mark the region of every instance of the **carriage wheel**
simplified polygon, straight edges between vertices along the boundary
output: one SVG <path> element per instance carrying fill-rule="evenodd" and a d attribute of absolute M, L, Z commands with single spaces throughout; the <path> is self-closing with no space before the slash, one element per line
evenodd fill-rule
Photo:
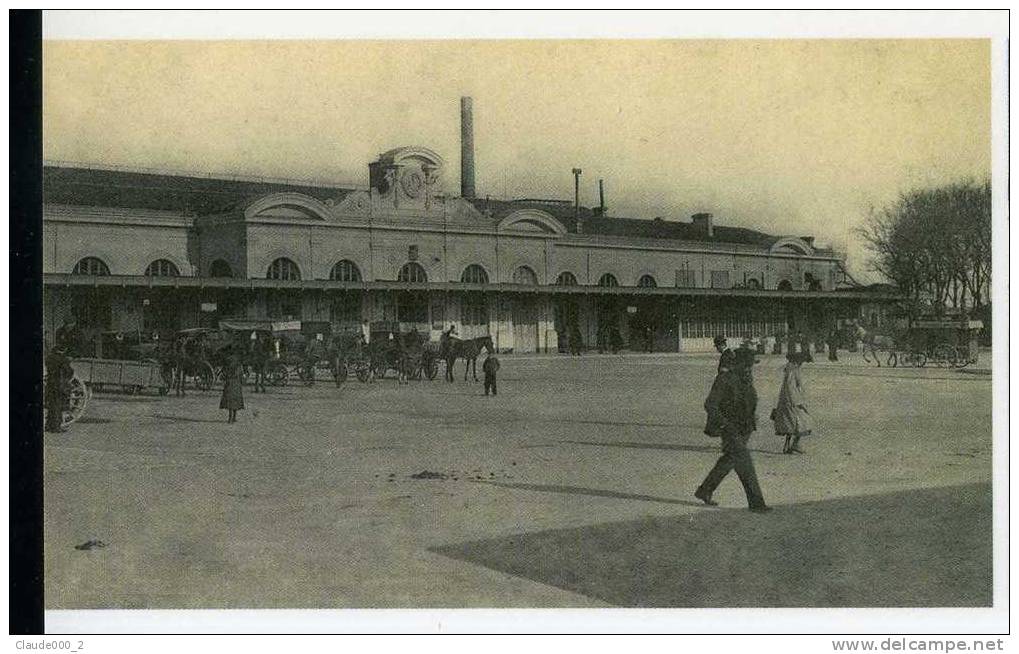
<path fill-rule="evenodd" d="M 921 368 L 925 367 L 927 362 L 927 355 L 923 352 L 916 352 L 914 362 L 916 367 Z"/>
<path fill-rule="evenodd" d="M 361 362 L 355 365 L 356 376 L 359 382 L 364 383 L 368 381 L 370 374 L 370 369 L 369 365 Z"/>
<path fill-rule="evenodd" d="M 204 361 L 198 364 L 198 370 L 196 376 L 196 384 L 198 389 L 205 391 L 211 389 L 216 378 L 216 373 L 211 364 L 208 361 Z"/>
<path fill-rule="evenodd" d="M 425 373 L 429 381 L 434 380 L 438 373 L 438 362 L 435 360 L 429 360 L 425 365 Z"/>
<path fill-rule="evenodd" d="M 61 425 L 66 426 L 76 421 L 83 415 L 91 397 L 91 391 L 86 384 L 76 377 L 71 378 L 71 387 L 68 407 L 63 411 Z"/>
<path fill-rule="evenodd" d="M 942 367 L 946 365 L 954 367 L 956 356 L 955 348 L 946 344 L 941 344 L 934 349 L 932 356 L 937 366 Z"/>
<path fill-rule="evenodd" d="M 280 362 L 276 361 L 269 365 L 267 376 L 270 384 L 274 386 L 282 386 L 286 384 L 288 376 L 288 371 L 286 365 Z"/>

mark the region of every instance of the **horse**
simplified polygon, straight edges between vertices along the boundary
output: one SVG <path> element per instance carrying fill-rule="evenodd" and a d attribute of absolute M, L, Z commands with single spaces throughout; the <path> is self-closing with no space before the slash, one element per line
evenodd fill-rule
<path fill-rule="evenodd" d="M 250 341 L 245 363 L 249 366 L 254 378 L 254 392 L 266 392 L 265 382 L 267 375 L 269 364 L 275 354 L 275 347 L 271 334 L 259 332 Z"/>
<path fill-rule="evenodd" d="M 881 368 L 881 363 L 878 352 L 883 351 L 887 352 L 886 364 L 891 365 L 891 358 L 895 353 L 895 339 L 891 336 L 868 331 L 860 325 L 857 324 L 855 333 L 858 340 L 863 343 L 862 353 L 865 361 L 869 363 L 868 351 L 874 356 L 874 362 Z"/>
<path fill-rule="evenodd" d="M 482 349 L 491 355 L 494 351 L 494 346 L 491 336 L 486 336 L 472 339 L 462 340 L 451 336 L 444 340 L 440 354 L 440 358 L 446 361 L 446 378 L 447 382 L 453 382 L 453 367 L 457 358 L 463 358 L 466 363 L 464 381 L 467 381 L 468 372 L 473 372 L 473 378 L 475 382 L 479 381 L 476 374 L 476 361 Z"/>

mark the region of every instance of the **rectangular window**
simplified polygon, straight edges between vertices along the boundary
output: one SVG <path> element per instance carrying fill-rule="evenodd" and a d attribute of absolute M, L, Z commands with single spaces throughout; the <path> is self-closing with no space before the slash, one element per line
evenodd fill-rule
<path fill-rule="evenodd" d="M 83 329 L 94 329 L 105 330 L 109 329 L 111 324 L 112 310 L 110 300 L 97 294 L 89 294 L 81 297 L 76 297 L 72 306 L 72 313 L 78 326 Z"/>
<path fill-rule="evenodd" d="M 695 271 L 688 268 L 684 268 L 676 270 L 676 287 L 685 288 L 691 288 L 696 286 Z"/>
<path fill-rule="evenodd" d="M 711 288 L 731 288 L 729 271 L 711 271 Z"/>
<path fill-rule="evenodd" d="M 267 296 L 267 314 L 270 319 L 291 320 L 301 320 L 303 315 L 302 306 L 302 299 L 299 293 L 293 291 L 283 290 L 270 290 Z"/>
<path fill-rule="evenodd" d="M 464 326 L 474 326 L 487 325 L 488 321 L 488 315 L 487 304 L 483 296 L 466 297 L 462 300 L 461 309 L 461 321 Z"/>
<path fill-rule="evenodd" d="M 361 297 L 359 293 L 351 292 L 346 292 L 334 297 L 330 306 L 330 319 L 333 324 L 346 328 L 350 328 L 359 325 L 361 321 Z"/>
<path fill-rule="evenodd" d="M 422 293 L 404 293 L 399 296 L 397 307 L 397 320 L 401 323 L 428 323 L 428 299 L 426 295 Z"/>

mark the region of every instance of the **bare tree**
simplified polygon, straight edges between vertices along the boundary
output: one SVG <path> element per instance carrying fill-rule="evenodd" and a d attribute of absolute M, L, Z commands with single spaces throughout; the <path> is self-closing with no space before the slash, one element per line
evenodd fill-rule
<path fill-rule="evenodd" d="M 859 232 L 872 256 L 870 263 L 873 269 L 897 285 L 914 311 L 927 308 L 938 312 L 949 306 L 963 310 L 982 308 L 990 285 L 991 263 L 991 183 L 960 182 L 932 189 L 922 189 L 903 194 L 893 206 L 873 212 Z"/>

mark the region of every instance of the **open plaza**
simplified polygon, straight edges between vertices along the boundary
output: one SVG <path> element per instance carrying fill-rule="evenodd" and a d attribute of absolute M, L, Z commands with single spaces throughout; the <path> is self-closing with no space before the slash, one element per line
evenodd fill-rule
<path fill-rule="evenodd" d="M 480 383 L 464 382 L 459 363 L 455 383 L 425 380 L 399 386 L 392 377 L 372 383 L 293 385 L 246 396 L 238 424 L 227 424 L 217 388 L 186 395 L 95 393 L 84 416 L 64 433 L 45 434 L 45 580 L 47 608 L 493 607 L 986 606 L 991 604 L 991 378 L 988 364 L 963 369 L 870 367 L 855 353 L 804 365 L 803 376 L 817 434 L 804 440 L 805 455 L 785 455 L 767 417 L 778 393 L 784 357 L 763 355 L 755 369 L 759 427 L 750 444 L 771 514 L 751 514 L 734 474 L 714 494 L 721 506 L 707 508 L 691 495 L 719 454 L 717 441 L 704 435 L 704 400 L 715 374 L 716 354 L 502 356 L 498 397 L 484 397 Z"/>

